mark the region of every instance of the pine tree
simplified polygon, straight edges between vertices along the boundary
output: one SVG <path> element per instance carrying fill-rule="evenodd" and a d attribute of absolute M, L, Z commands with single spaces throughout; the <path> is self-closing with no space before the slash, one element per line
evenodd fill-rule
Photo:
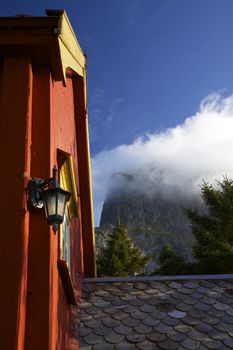
<path fill-rule="evenodd" d="M 170 243 L 166 242 L 163 246 L 160 252 L 159 261 L 160 266 L 159 269 L 155 270 L 153 274 L 166 275 L 175 275 L 188 274 L 190 269 L 190 264 L 185 262 L 182 257 L 178 256 L 173 249 Z"/>
<path fill-rule="evenodd" d="M 104 248 L 100 254 L 97 259 L 97 273 L 99 277 L 106 276 L 112 277 L 121 276 L 127 276 L 134 275 L 140 272 L 141 270 L 149 260 L 147 257 L 143 256 L 142 252 L 133 244 L 132 240 L 128 237 L 127 228 L 125 225 L 118 224 L 113 230 L 109 238 L 106 248 Z"/>
<path fill-rule="evenodd" d="M 191 223 L 192 230 L 196 240 L 196 242 L 193 248 L 193 253 L 197 261 L 197 265 L 199 273 L 233 273 L 233 181 L 225 177 L 222 182 L 219 182 L 219 189 L 214 189 L 213 186 L 206 183 L 205 182 L 201 188 L 201 195 L 206 206 L 207 210 L 207 214 L 201 214 L 194 210 L 186 210 L 186 213 Z"/>

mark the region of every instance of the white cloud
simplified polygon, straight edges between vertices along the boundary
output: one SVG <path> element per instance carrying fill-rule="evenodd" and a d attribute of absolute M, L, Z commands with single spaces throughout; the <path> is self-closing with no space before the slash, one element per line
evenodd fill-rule
<path fill-rule="evenodd" d="M 233 179 L 233 95 L 226 98 L 218 93 L 213 93 L 201 101 L 199 111 L 194 115 L 186 119 L 184 123 L 160 133 L 148 134 L 135 140 L 131 145 L 121 145 L 113 149 L 99 153 L 92 160 L 93 186 L 95 209 L 95 221 L 98 226 L 98 223 L 104 200 L 109 192 L 123 188 L 125 183 L 123 173 L 134 175 L 131 184 L 131 189 L 137 189 L 150 195 L 158 190 L 168 197 L 178 192 L 180 196 L 191 196 L 195 193 L 199 193 L 201 184 L 203 180 L 213 183 L 216 179 L 221 180 L 223 174 Z"/>

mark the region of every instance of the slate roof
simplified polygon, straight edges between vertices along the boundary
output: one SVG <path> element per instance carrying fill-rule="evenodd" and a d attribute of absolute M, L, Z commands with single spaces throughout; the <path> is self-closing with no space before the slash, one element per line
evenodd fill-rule
<path fill-rule="evenodd" d="M 163 277 L 92 279 L 84 279 L 81 306 L 80 343 L 80 350 L 106 350 L 115 349 L 119 350 L 142 349 L 188 350 L 219 349 L 233 349 L 233 275 L 216 275 L 214 276 L 197 276 Z"/>

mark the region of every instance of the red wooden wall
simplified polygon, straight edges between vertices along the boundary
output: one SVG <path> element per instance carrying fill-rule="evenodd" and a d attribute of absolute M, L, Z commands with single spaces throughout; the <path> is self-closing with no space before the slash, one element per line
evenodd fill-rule
<path fill-rule="evenodd" d="M 5 350 L 21 349 L 33 350 L 78 349 L 78 306 L 72 306 L 68 304 L 57 265 L 58 257 L 58 235 L 54 234 L 46 222 L 43 210 L 30 209 L 28 205 L 28 182 L 31 177 L 47 179 L 51 176 L 53 165 L 58 163 L 58 149 L 72 156 L 76 182 L 77 192 L 80 194 L 78 154 L 82 154 L 82 143 L 77 143 L 77 120 L 76 115 L 78 96 L 84 93 L 76 90 L 78 80 L 83 78 L 77 76 L 67 75 L 67 87 L 60 81 L 54 81 L 49 66 L 34 65 L 30 56 L 11 56 L 5 56 L 0 66 L 1 70 L 0 79 L 0 148 L 1 170 L 0 174 L 2 199 L 0 208 L 1 222 L 0 247 L 0 307 L 1 311 L 0 326 L 1 348 Z M 72 266 L 71 274 L 75 294 L 78 300 L 80 288 L 80 283 L 84 270 L 83 266 L 82 235 L 81 229 L 82 207 L 79 202 L 79 218 L 74 218 L 72 224 L 71 252 Z"/>

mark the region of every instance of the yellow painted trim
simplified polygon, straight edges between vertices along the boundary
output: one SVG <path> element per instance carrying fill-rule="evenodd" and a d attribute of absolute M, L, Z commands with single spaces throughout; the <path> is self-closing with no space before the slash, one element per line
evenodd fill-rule
<path fill-rule="evenodd" d="M 85 64 L 86 60 L 84 55 L 78 42 L 71 25 L 65 11 L 60 15 L 59 24 L 60 22 L 59 28 L 57 28 L 58 40 L 59 47 L 62 66 L 64 84 L 66 84 L 66 68 L 70 68 L 79 75 L 83 77 L 84 73 Z"/>
<path fill-rule="evenodd" d="M 65 84 L 66 86 L 66 70 L 67 68 L 71 68 L 74 71 L 81 76 L 83 76 L 83 69 L 81 65 L 79 63 L 72 55 L 67 49 L 64 43 L 59 36 L 58 41 L 62 65 L 63 77 L 63 81 Z"/>
<path fill-rule="evenodd" d="M 73 167 L 73 162 L 71 157 L 68 157 L 69 171 L 71 183 L 71 185 L 73 189 L 73 193 L 74 201 L 76 205 L 76 206 L 77 216 L 78 214 L 78 197 L 76 187 L 76 185 Z"/>
<path fill-rule="evenodd" d="M 67 204 L 67 208 L 69 215 L 70 220 L 74 217 L 78 217 L 78 199 L 75 181 L 73 166 L 72 159 L 71 157 L 67 157 L 60 169 L 60 179 L 61 187 L 70 192 L 71 193 L 71 197 L 68 203 Z"/>

